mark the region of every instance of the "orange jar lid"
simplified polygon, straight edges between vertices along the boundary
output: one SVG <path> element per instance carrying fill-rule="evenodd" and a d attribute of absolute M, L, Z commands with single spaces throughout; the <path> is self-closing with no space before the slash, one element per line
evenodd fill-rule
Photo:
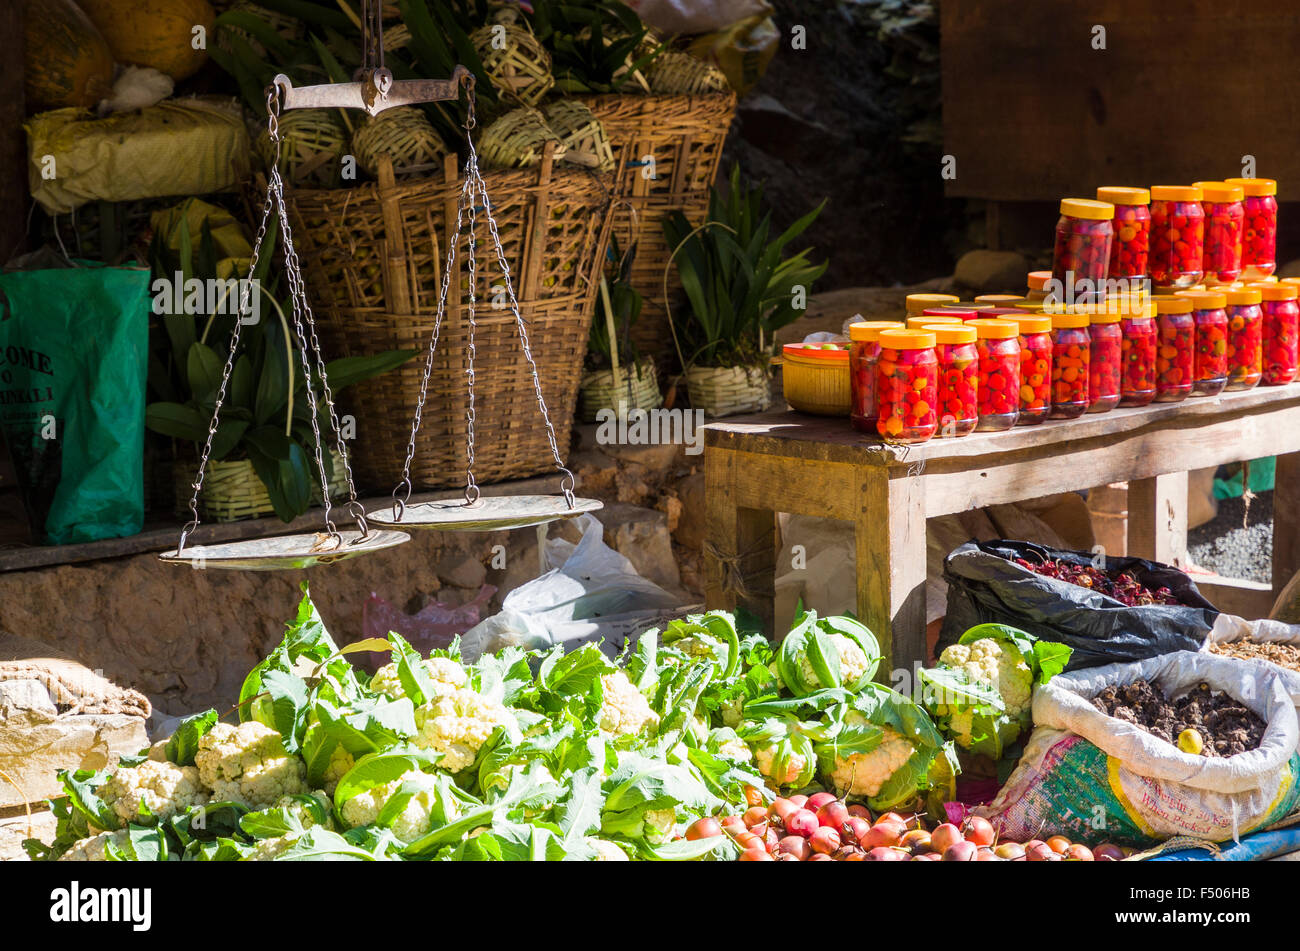
<path fill-rule="evenodd" d="M 877 340 L 881 331 L 901 329 L 903 325 L 896 321 L 860 321 L 849 325 L 849 333 L 851 341 L 868 342 Z"/>
<path fill-rule="evenodd" d="M 1071 217 L 1092 220 L 1111 220 L 1114 216 L 1114 207 L 1112 203 L 1087 199 L 1067 198 L 1060 201 L 1060 214 Z"/>
<path fill-rule="evenodd" d="M 1107 324 L 1117 323 L 1129 314 L 1129 308 L 1116 306 L 1103 306 L 1093 309 L 1089 309 L 1087 313 L 1090 325 Z M 1135 312 L 1139 309 L 1134 307 Z"/>
<path fill-rule="evenodd" d="M 1225 292 L 1218 290 L 1193 291 L 1179 291 L 1175 296 L 1184 298 L 1192 302 L 1194 310 L 1208 310 L 1223 309 L 1227 304 Z"/>
<path fill-rule="evenodd" d="M 1150 191 L 1145 188 L 1118 186 L 1105 186 L 1097 188 L 1097 200 L 1117 205 L 1145 205 L 1150 203 Z"/>
<path fill-rule="evenodd" d="M 1185 296 L 1171 296 L 1167 297 L 1159 296 L 1154 299 L 1157 314 L 1188 314 L 1193 310 L 1193 302 Z"/>
<path fill-rule="evenodd" d="M 1026 315 L 1022 316 L 1009 318 L 1017 323 L 1020 335 L 1047 333 L 1052 330 L 1052 321 L 1050 317 L 1038 315 Z"/>
<path fill-rule="evenodd" d="M 1054 313 L 1051 317 L 1052 329 L 1085 328 L 1090 325 L 1090 315 L 1083 312 Z"/>
<path fill-rule="evenodd" d="M 989 294 L 979 296 L 973 299 L 975 304 L 986 303 L 992 305 L 995 309 L 1000 308 L 1013 307 L 1025 300 L 1021 295 L 1007 294 Z"/>
<path fill-rule="evenodd" d="M 1222 292 L 1228 306 L 1245 306 L 1258 305 L 1262 300 L 1262 293 L 1257 289 L 1249 286 L 1226 289 Z"/>
<path fill-rule="evenodd" d="M 908 329 L 925 329 L 930 326 L 944 324 L 961 325 L 965 323 L 962 318 L 954 316 L 934 316 L 921 315 L 907 317 L 906 325 Z"/>
<path fill-rule="evenodd" d="M 1027 287 L 1029 290 L 1040 291 L 1044 290 L 1047 283 L 1052 277 L 1052 273 L 1050 270 L 1030 271 L 1027 276 Z"/>
<path fill-rule="evenodd" d="M 1193 183 L 1193 187 L 1199 188 L 1202 192 L 1204 201 L 1226 203 L 1241 201 L 1244 196 L 1244 190 L 1241 185 L 1233 184 L 1223 181 L 1207 181 Z"/>
<path fill-rule="evenodd" d="M 926 330 L 893 329 L 881 332 L 878 339 L 882 346 L 894 349 L 932 349 L 936 344 L 935 332 Z"/>
<path fill-rule="evenodd" d="M 1261 293 L 1262 300 L 1275 301 L 1296 299 L 1300 292 L 1300 282 L 1290 283 L 1286 280 L 1276 283 L 1256 283 L 1248 285 Z"/>
<path fill-rule="evenodd" d="M 937 324 L 920 328 L 934 333 L 938 344 L 963 344 L 974 343 L 977 338 L 977 331 L 975 327 L 967 324 Z"/>
<path fill-rule="evenodd" d="M 990 318 L 983 318 L 969 321 L 968 325 L 976 328 L 980 339 L 1007 339 L 1017 337 L 1020 331 L 1018 322 L 1010 319 Z"/>
<path fill-rule="evenodd" d="M 1186 202 L 1201 201 L 1203 196 L 1200 188 L 1195 186 L 1169 185 L 1153 185 L 1150 189 L 1150 193 L 1153 200 Z"/>
<path fill-rule="evenodd" d="M 1235 177 L 1224 179 L 1226 183 L 1242 186 L 1245 196 L 1256 197 L 1273 196 L 1277 194 L 1277 180 L 1261 178 L 1247 178 Z"/>
<path fill-rule="evenodd" d="M 922 313 L 925 308 L 947 303 L 956 303 L 959 299 L 958 295 L 933 293 L 918 293 L 907 295 L 905 303 L 906 312 L 910 315 Z"/>

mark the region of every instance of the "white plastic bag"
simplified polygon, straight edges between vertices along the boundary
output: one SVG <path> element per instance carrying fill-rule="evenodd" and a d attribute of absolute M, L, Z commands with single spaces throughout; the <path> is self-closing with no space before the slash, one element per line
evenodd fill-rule
<path fill-rule="evenodd" d="M 472 627 L 461 639 L 462 654 L 469 660 L 511 645 L 540 650 L 558 643 L 576 643 L 599 640 L 615 652 L 627 637 L 698 607 L 679 604 L 679 598 L 638 574 L 629 560 L 603 543 L 603 525 L 589 513 L 577 520 L 583 535 L 577 544 L 551 538 L 544 546 L 544 561 L 549 570 L 506 595 L 500 612 Z"/>
<path fill-rule="evenodd" d="M 1210 645 L 1235 641 L 1248 638 L 1257 642 L 1290 644 L 1300 646 L 1300 625 L 1291 625 L 1275 620 L 1249 620 L 1226 614 L 1219 614 L 1201 650 L 1208 652 Z M 1294 705 L 1300 709 L 1300 673 L 1260 659 L 1253 661 L 1241 661 L 1248 664 L 1256 663 L 1265 665 L 1267 669 L 1278 673 L 1290 694 Z"/>

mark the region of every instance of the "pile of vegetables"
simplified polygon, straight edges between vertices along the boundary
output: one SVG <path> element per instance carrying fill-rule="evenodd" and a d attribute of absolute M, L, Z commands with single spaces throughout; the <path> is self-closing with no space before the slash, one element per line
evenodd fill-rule
<path fill-rule="evenodd" d="M 281 644 L 250 672 L 228 717 L 212 710 L 184 719 L 172 736 L 109 770 L 60 773 L 66 795 L 51 804 L 58 821 L 54 842 L 27 841 L 33 858 L 72 860 L 282 860 L 735 859 L 744 849 L 729 836 L 684 836 L 690 825 L 820 783 L 871 809 L 913 808 L 935 776 L 950 776 L 954 753 L 920 705 L 871 681 L 881 656 L 871 631 L 849 618 L 802 617 L 777 651 L 761 634 L 738 635 L 733 617 L 724 611 L 692 616 L 644 634 L 615 662 L 593 645 L 529 653 L 512 647 L 467 665 L 454 649 L 422 657 L 397 634 L 338 647 L 306 594 Z M 369 677 L 349 663 L 348 653 L 390 650 L 391 662 Z"/>

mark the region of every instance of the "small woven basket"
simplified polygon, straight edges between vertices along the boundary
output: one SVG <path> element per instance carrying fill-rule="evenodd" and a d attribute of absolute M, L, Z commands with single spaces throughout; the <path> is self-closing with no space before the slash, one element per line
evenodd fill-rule
<path fill-rule="evenodd" d="M 245 13 L 255 16 L 264 21 L 281 36 L 292 42 L 299 42 L 306 37 L 306 24 L 300 19 L 262 6 L 250 0 L 238 0 L 223 11 L 218 8 L 217 12 L 232 12 Z M 225 37 L 225 32 L 229 31 L 245 40 L 257 55 L 262 56 L 266 53 L 265 47 L 251 34 L 242 28 L 224 23 L 218 30 L 216 39 L 218 48 L 231 53 L 230 43 Z"/>
<path fill-rule="evenodd" d="M 658 95 L 703 95 L 726 92 L 729 87 L 725 74 L 714 66 L 688 53 L 667 51 L 654 58 L 647 67 L 647 76 L 652 92 Z"/>
<path fill-rule="evenodd" d="M 621 417 L 620 409 L 654 409 L 662 406 L 663 400 L 659 389 L 655 365 L 648 361 L 637 364 L 633 369 L 623 368 L 617 385 L 612 370 L 589 371 L 583 375 L 580 385 L 579 414 L 584 423 L 598 422 L 597 415 L 601 410 L 610 410 Z"/>
<path fill-rule="evenodd" d="M 551 90 L 555 81 L 551 71 L 551 56 L 527 28 L 512 22 L 498 22 L 481 27 L 470 36 L 470 41 L 478 54 L 487 75 L 497 90 L 506 98 L 533 107 Z"/>
<path fill-rule="evenodd" d="M 612 146 L 603 126 L 587 106 L 573 99 L 561 99 L 547 106 L 543 111 L 546 123 L 556 136 L 564 149 L 564 161 L 605 172 L 613 170 L 614 162 Z"/>
<path fill-rule="evenodd" d="M 388 155 L 392 162 L 395 174 L 401 176 L 441 169 L 443 160 L 451 151 L 423 112 L 418 108 L 407 106 L 388 109 L 372 117 L 366 117 L 357 128 L 352 140 L 352 149 L 361 168 L 373 177 L 377 175 L 380 155 Z"/>
<path fill-rule="evenodd" d="M 548 142 L 556 142 L 553 158 L 561 161 L 567 152 L 557 134 L 548 124 L 542 112 L 530 107 L 521 107 L 505 114 L 493 122 L 483 133 L 479 140 L 478 151 L 485 165 L 498 169 L 526 168 L 538 164 Z"/>
<path fill-rule="evenodd" d="M 771 406 L 770 370 L 765 367 L 737 367 L 691 367 L 685 375 L 691 406 L 703 410 L 706 417 L 715 418 L 744 413 L 765 411 Z"/>
<path fill-rule="evenodd" d="M 201 518 L 222 522 L 227 522 L 267 516 L 275 512 L 266 489 L 249 460 L 209 460 L 198 505 Z M 193 460 L 177 460 L 173 464 L 176 514 L 186 516 L 195 476 L 195 466 Z M 342 459 L 336 450 L 330 450 L 330 456 L 333 462 L 332 476 L 329 485 L 332 499 L 347 494 L 348 489 Z M 312 499 L 315 504 L 321 503 L 319 486 L 313 482 Z M 318 473 L 313 472 L 313 480 L 318 479 Z"/>
<path fill-rule="evenodd" d="M 341 158 L 348 141 L 347 128 L 331 109 L 302 109 L 285 112 L 279 119 L 280 143 L 280 166 L 285 177 L 292 185 L 336 187 L 341 181 Z M 274 160 L 274 146 L 267 132 L 263 131 L 257 141 L 257 151 L 268 168 Z"/>

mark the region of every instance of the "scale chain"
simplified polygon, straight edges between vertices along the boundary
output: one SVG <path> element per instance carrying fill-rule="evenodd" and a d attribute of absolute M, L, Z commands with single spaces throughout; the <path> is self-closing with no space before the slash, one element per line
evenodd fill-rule
<path fill-rule="evenodd" d="M 456 257 L 456 250 L 463 227 L 464 213 L 472 191 L 472 183 L 467 179 L 462 187 L 458 203 L 455 229 L 449 240 L 433 330 L 428 350 L 405 459 L 402 478 L 393 492 L 395 521 L 400 521 L 413 488 L 410 478 L 410 470 L 413 463 L 417 435 L 422 422 L 422 413 L 427 397 L 427 391 L 446 307 L 450 281 Z M 404 498 L 398 498 L 398 494 L 405 487 Z"/>
<path fill-rule="evenodd" d="M 475 371 L 476 349 L 475 343 L 476 323 L 476 289 L 477 271 L 475 227 L 476 223 L 476 207 L 471 193 L 467 239 L 468 253 L 466 262 L 469 294 L 467 312 L 469 329 L 467 351 L 468 358 L 467 375 L 468 398 L 467 413 L 467 479 L 464 496 L 468 505 L 478 501 L 480 494 L 474 475 L 475 455 Z M 467 176 L 470 180 L 472 190 L 473 177 Z"/>
<path fill-rule="evenodd" d="M 493 214 L 486 184 L 478 167 L 476 151 L 471 140 L 468 145 L 467 169 L 469 177 L 476 181 L 483 205 L 485 218 L 490 232 L 508 299 L 520 336 L 523 351 L 530 369 L 538 405 L 544 421 L 549 444 L 557 469 L 564 474 L 561 484 L 561 490 L 570 508 L 575 508 L 574 485 L 574 476 L 565 466 L 559 452 L 555 433 L 544 398 L 536 364 L 532 354 L 526 327 L 512 284 L 509 268 Z"/>

